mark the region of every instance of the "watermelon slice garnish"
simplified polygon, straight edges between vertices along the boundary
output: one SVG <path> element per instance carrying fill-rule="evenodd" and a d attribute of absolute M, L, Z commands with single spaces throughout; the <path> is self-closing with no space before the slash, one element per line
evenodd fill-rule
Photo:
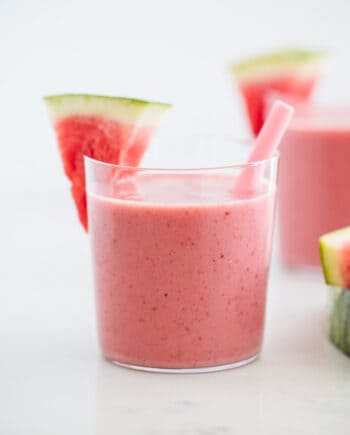
<path fill-rule="evenodd" d="M 271 53 L 247 59 L 230 67 L 235 80 L 238 84 L 239 88 L 244 100 L 252 131 L 256 136 L 259 132 L 264 122 L 264 106 L 266 97 L 272 92 L 278 92 L 293 96 L 300 101 L 307 101 L 311 96 L 320 76 L 322 66 L 326 57 L 323 52 L 293 49 Z"/>
<path fill-rule="evenodd" d="M 154 133 L 165 113 L 171 106 L 167 104 L 127 98 L 76 94 L 65 94 L 44 97 L 55 130 L 65 173 L 71 182 L 71 190 L 82 225 L 87 231 L 87 217 L 84 164 L 83 157 L 84 155 L 104 162 L 129 166 L 137 166 L 149 144 Z"/>
<path fill-rule="evenodd" d="M 320 239 L 320 250 L 322 267 L 326 283 L 330 285 L 350 289 L 350 226 L 324 235 Z"/>

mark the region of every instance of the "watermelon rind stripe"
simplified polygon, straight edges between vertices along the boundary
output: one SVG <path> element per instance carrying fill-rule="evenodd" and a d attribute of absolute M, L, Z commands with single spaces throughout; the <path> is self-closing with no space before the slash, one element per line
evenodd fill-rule
<path fill-rule="evenodd" d="M 350 356 L 350 290 L 338 287 L 329 287 L 329 299 L 328 334 L 332 343 L 348 356 Z"/>
<path fill-rule="evenodd" d="M 48 96 L 44 98 L 51 118 L 54 123 L 67 117 L 76 115 L 85 116 L 98 116 L 103 118 L 117 121 L 128 124 L 136 124 L 140 127 L 151 127 L 156 126 L 161 118 L 167 110 L 171 108 L 171 104 L 121 97 L 115 97 L 99 95 L 81 94 L 60 94 Z"/>
<path fill-rule="evenodd" d="M 296 49 L 287 49 L 249 58 L 231 65 L 230 69 L 237 78 L 242 78 L 262 75 L 279 74 L 285 71 L 313 72 L 317 68 L 325 61 L 328 56 L 325 51 L 316 51 Z"/>

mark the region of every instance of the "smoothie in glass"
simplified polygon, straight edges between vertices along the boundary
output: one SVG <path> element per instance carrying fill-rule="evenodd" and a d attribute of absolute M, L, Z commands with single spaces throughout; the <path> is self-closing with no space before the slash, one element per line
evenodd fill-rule
<path fill-rule="evenodd" d="M 291 265 L 319 265 L 320 261 L 318 240 L 321 235 L 349 224 L 350 217 L 350 107 L 317 107 L 305 109 L 296 112 L 295 119 L 282 140 L 279 175 L 279 216 L 280 240 L 282 256 L 285 262 Z"/>
<path fill-rule="evenodd" d="M 100 176 L 104 166 L 110 170 L 112 165 L 105 165 L 90 159 L 86 159 L 89 226 L 92 244 L 100 344 L 104 357 L 117 363 L 142 368 L 173 369 L 202 369 L 228 365 L 238 365 L 254 359 L 260 351 L 263 336 L 266 290 L 267 286 L 274 212 L 276 157 L 260 165 L 264 168 L 258 190 L 235 196 L 233 188 L 239 168 L 220 168 L 209 170 L 132 170 L 124 176 L 114 176 L 111 182 Z"/>

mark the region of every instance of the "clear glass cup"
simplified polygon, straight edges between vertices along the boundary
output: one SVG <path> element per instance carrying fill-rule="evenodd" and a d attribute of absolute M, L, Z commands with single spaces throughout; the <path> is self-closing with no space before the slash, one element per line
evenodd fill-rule
<path fill-rule="evenodd" d="M 276 154 L 270 159 L 249 165 L 242 164 L 190 169 L 159 168 L 155 169 L 123 167 L 85 158 L 88 216 L 95 281 L 98 331 L 101 350 L 105 358 L 116 364 L 142 370 L 169 372 L 202 372 L 236 367 L 253 361 L 260 352 L 263 336 L 266 296 L 275 205 L 276 176 L 278 159 Z M 242 171 L 254 172 L 255 182 L 254 189 L 234 191 L 235 180 Z M 242 146 L 245 155 L 250 148 Z"/>

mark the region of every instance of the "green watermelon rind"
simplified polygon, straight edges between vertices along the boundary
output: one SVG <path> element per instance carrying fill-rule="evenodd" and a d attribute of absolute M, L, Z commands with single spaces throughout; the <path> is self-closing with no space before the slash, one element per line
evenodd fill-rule
<path fill-rule="evenodd" d="M 291 70 L 296 71 L 310 67 L 317 66 L 327 58 L 327 54 L 323 51 L 294 49 L 291 49 L 278 51 L 249 58 L 237 63 L 231 65 L 230 69 L 237 78 L 243 78 L 247 76 L 258 76 L 261 74 L 268 75 L 269 73 L 273 74 L 276 72 L 287 71 Z"/>
<path fill-rule="evenodd" d="M 346 227 L 321 236 L 319 240 L 320 255 L 323 272 L 326 283 L 333 286 L 344 287 L 345 285 L 341 270 L 341 256 L 339 251 L 346 243 L 350 243 L 350 227 Z"/>
<path fill-rule="evenodd" d="M 167 110 L 171 108 L 170 104 L 158 102 L 154 102 L 138 99 L 86 94 L 61 94 L 43 97 L 51 118 L 54 123 L 60 120 L 74 115 L 85 116 L 98 116 L 105 119 L 115 120 L 127 124 L 136 124 L 140 127 L 152 127 L 158 125 L 159 121 Z"/>
<path fill-rule="evenodd" d="M 346 355 L 350 357 L 350 290 L 332 286 L 329 289 L 329 302 L 328 325 L 328 335 L 331 342 Z"/>

